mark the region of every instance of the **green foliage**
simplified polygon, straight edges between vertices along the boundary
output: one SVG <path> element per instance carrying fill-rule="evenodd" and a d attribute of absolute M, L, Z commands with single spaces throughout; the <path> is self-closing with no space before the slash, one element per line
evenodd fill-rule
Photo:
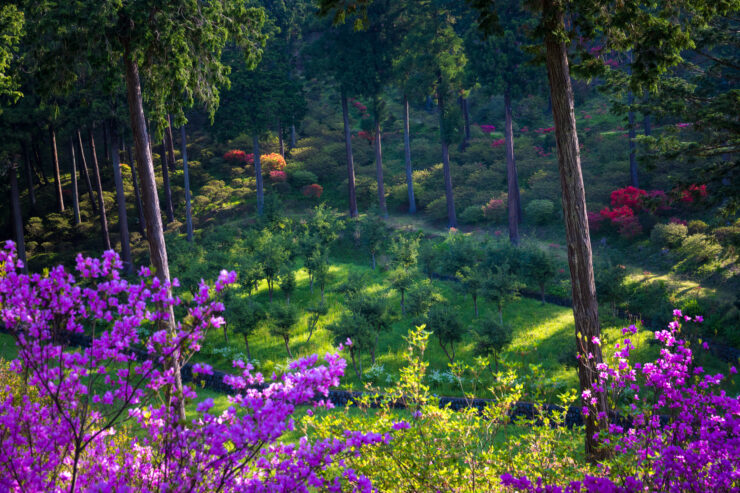
<path fill-rule="evenodd" d="M 459 343 L 462 340 L 464 331 L 463 326 L 457 314 L 457 309 L 448 302 L 437 303 L 430 307 L 426 315 L 423 320 L 426 327 L 436 336 L 440 346 L 448 357 L 452 364 L 455 358 L 455 343 Z"/>
<path fill-rule="evenodd" d="M 296 170 L 290 174 L 290 180 L 293 185 L 297 188 L 301 188 L 304 186 L 316 183 L 318 183 L 318 178 L 315 173 L 309 171 L 303 170 Z"/>
<path fill-rule="evenodd" d="M 388 279 L 391 287 L 400 293 L 400 301 L 401 313 L 404 314 L 406 309 L 405 304 L 405 297 L 406 293 L 411 287 L 415 281 L 416 276 L 414 272 L 403 266 L 400 266 L 389 273 Z"/>
<path fill-rule="evenodd" d="M 370 254 L 372 262 L 372 268 L 375 269 L 376 265 L 376 255 L 382 248 L 387 241 L 388 229 L 382 218 L 375 216 L 371 216 L 364 219 L 360 222 L 360 232 L 362 241 Z"/>
<path fill-rule="evenodd" d="M 289 347 L 289 342 L 299 318 L 299 309 L 293 305 L 283 304 L 275 304 L 270 307 L 269 314 L 269 331 L 272 336 L 282 338 L 284 342 L 288 355 L 292 358 L 292 354 Z"/>
<path fill-rule="evenodd" d="M 462 212 L 459 217 L 461 223 L 466 224 L 476 224 L 482 222 L 484 219 L 483 208 L 479 205 L 473 205 L 466 208 Z"/>
<path fill-rule="evenodd" d="M 552 201 L 547 199 L 537 199 L 529 202 L 525 207 L 525 215 L 533 224 L 537 224 L 539 225 L 544 224 L 550 221 L 552 217 L 554 209 L 554 205 Z"/>
<path fill-rule="evenodd" d="M 286 302 L 289 303 L 291 295 L 295 291 L 296 287 L 296 279 L 295 274 L 291 266 L 287 264 L 281 271 L 279 275 L 279 286 L 282 292 L 286 298 Z"/>
<path fill-rule="evenodd" d="M 620 264 L 612 264 L 608 264 L 597 266 L 595 270 L 595 282 L 598 299 L 603 302 L 608 302 L 613 310 L 619 305 L 627 300 L 628 292 L 625 283 L 627 275 L 627 271 L 624 265 Z"/>
<path fill-rule="evenodd" d="M 459 282 L 458 285 L 458 289 L 465 294 L 471 296 L 474 304 L 474 311 L 477 319 L 478 313 L 478 298 L 482 291 L 488 279 L 488 272 L 478 266 L 471 266 L 465 265 L 456 273 L 456 277 Z"/>
<path fill-rule="evenodd" d="M 554 279 L 556 272 L 556 265 L 552 256 L 542 249 L 535 247 L 531 247 L 525 251 L 523 269 L 527 279 L 539 287 L 542 297 L 542 302 L 544 302 L 545 285 Z"/>
<path fill-rule="evenodd" d="M 688 229 L 686 225 L 675 223 L 671 223 L 667 224 L 656 224 L 651 233 L 651 241 L 660 247 L 666 246 L 672 248 L 680 245 L 688 235 Z"/>
<path fill-rule="evenodd" d="M 685 271 L 695 269 L 707 262 L 717 260 L 722 253 L 722 247 L 711 238 L 703 234 L 696 234 L 685 238 L 675 253 L 681 261 L 676 265 L 676 269 L 680 271 Z M 713 266 L 705 266 L 709 269 Z"/>
<path fill-rule="evenodd" d="M 690 220 L 687 225 L 688 229 L 688 234 L 703 234 L 708 232 L 709 226 L 707 223 L 701 220 L 696 219 L 694 220 Z"/>
<path fill-rule="evenodd" d="M 516 275 L 512 273 L 508 264 L 504 264 L 495 266 L 491 276 L 487 279 L 483 289 L 483 293 L 486 298 L 497 306 L 499 314 L 499 322 L 503 325 L 503 308 L 505 304 L 516 299 L 522 286 Z"/>
<path fill-rule="evenodd" d="M 0 39 L 0 97 L 9 97 L 12 99 L 17 99 L 22 95 L 18 90 L 18 82 L 15 72 L 16 67 L 11 65 L 16 55 L 19 43 L 24 30 L 24 13 L 11 3 L 0 7 Z"/>
<path fill-rule="evenodd" d="M 407 295 L 406 309 L 408 314 L 418 317 L 423 315 L 433 306 L 444 301 L 444 298 L 432 282 L 426 279 L 414 282 L 409 289 Z"/>
<path fill-rule="evenodd" d="M 496 372 L 498 372 L 498 356 L 505 347 L 511 343 L 512 339 L 512 332 L 511 328 L 501 324 L 490 316 L 487 316 L 482 318 L 480 323 L 473 328 L 473 333 L 475 340 L 475 346 L 474 351 L 476 355 L 486 357 L 492 356 L 496 365 Z"/>
<path fill-rule="evenodd" d="M 268 288 L 271 300 L 274 284 L 280 271 L 288 260 L 290 256 L 286 239 L 283 235 L 274 233 L 268 229 L 263 229 L 258 234 L 254 246 L 254 253 L 257 260 L 261 267 L 268 284 Z"/>
<path fill-rule="evenodd" d="M 397 234 L 392 238 L 389 250 L 392 260 L 392 265 L 406 269 L 410 269 L 416 267 L 418 260 L 420 239 L 418 235 L 404 234 Z"/>

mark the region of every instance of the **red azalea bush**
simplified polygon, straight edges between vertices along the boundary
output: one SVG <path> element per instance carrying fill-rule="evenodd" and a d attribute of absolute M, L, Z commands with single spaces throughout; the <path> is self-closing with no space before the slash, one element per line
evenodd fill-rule
<path fill-rule="evenodd" d="M 627 187 L 615 190 L 610 195 L 610 202 L 612 207 L 617 208 L 626 206 L 636 211 L 639 211 L 641 207 L 642 197 L 648 196 L 646 191 L 632 186 Z"/>
<path fill-rule="evenodd" d="M 260 160 L 263 174 L 272 172 L 273 171 L 284 171 L 286 167 L 286 162 L 283 156 L 278 153 L 271 153 L 269 154 L 261 155 Z"/>
<path fill-rule="evenodd" d="M 307 197 L 312 198 L 320 198 L 323 192 L 323 188 L 320 184 L 313 184 L 307 185 L 302 188 L 302 194 Z"/>
<path fill-rule="evenodd" d="M 247 155 L 243 150 L 233 149 L 235 150 L 230 150 L 224 154 L 223 158 L 226 161 L 233 164 L 244 165 L 248 165 L 248 160 Z"/>
<path fill-rule="evenodd" d="M 367 142 L 371 142 L 374 140 L 373 136 L 370 132 L 362 130 L 357 133 L 357 137 L 369 141 Z"/>
<path fill-rule="evenodd" d="M 707 192 L 706 185 L 702 184 L 702 185 L 691 184 L 689 187 L 681 192 L 681 201 L 685 203 L 692 203 L 701 200 L 707 196 Z"/>
<path fill-rule="evenodd" d="M 479 125 L 479 126 L 483 132 L 489 134 L 494 132 L 496 127 L 493 125 Z"/>
<path fill-rule="evenodd" d="M 503 138 L 495 140 L 494 140 L 491 145 L 493 148 L 497 148 L 504 145 L 505 143 L 505 139 Z"/>
<path fill-rule="evenodd" d="M 287 175 L 284 171 L 280 171 L 274 170 L 269 172 L 269 176 L 271 181 L 276 182 L 285 182 L 287 179 Z"/>

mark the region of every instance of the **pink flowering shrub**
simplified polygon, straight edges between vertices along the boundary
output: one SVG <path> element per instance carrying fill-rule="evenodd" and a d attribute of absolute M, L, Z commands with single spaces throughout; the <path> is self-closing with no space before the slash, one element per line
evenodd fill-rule
<path fill-rule="evenodd" d="M 612 457 L 601 470 L 602 477 L 588 476 L 565 487 L 543 485 L 541 481 L 530 481 L 527 477 L 501 476 L 502 484 L 512 491 L 539 492 L 623 492 L 666 491 L 706 493 L 737 491 L 740 480 L 740 398 L 727 395 L 719 386 L 725 376 L 707 374 L 702 367 L 696 365 L 692 348 L 682 337 L 682 323 L 702 323 L 702 316 L 689 317 L 674 309 L 674 321 L 670 323 L 667 330 L 656 332 L 655 337 L 662 347 L 655 363 L 631 363 L 631 353 L 635 348 L 630 338 L 638 329 L 634 326 L 623 329 L 624 340 L 615 345 L 614 365 L 599 363 L 597 381 L 593 389 L 582 391 L 583 413 L 589 415 L 596 393 L 606 393 L 612 409 L 622 415 L 598 416 L 602 420 L 607 420 L 609 426 L 597 436 L 602 446 L 610 450 Z M 728 371 L 735 375 L 737 371 L 733 365 Z"/>
<path fill-rule="evenodd" d="M 287 179 L 287 175 L 284 171 L 280 171 L 274 170 L 269 172 L 269 174 L 270 180 L 276 183 L 285 182 Z"/>
<path fill-rule="evenodd" d="M 500 138 L 502 139 L 498 139 L 494 140 L 491 144 L 491 147 L 496 148 L 503 146 L 505 143 L 505 138 Z"/>
<path fill-rule="evenodd" d="M 494 197 L 489 200 L 489 202 L 482 207 L 484 217 L 491 222 L 497 223 L 505 221 L 507 212 L 507 195 L 502 193 L 500 197 Z"/>
<path fill-rule="evenodd" d="M 278 153 L 272 153 L 268 154 L 260 155 L 260 162 L 262 169 L 263 174 L 268 174 L 274 171 L 279 171 L 283 172 L 286 167 L 286 162 L 283 156 Z"/>
<path fill-rule="evenodd" d="M 307 197 L 312 198 L 316 198 L 316 199 L 320 198 L 323 192 L 323 187 L 318 184 L 311 184 L 303 187 L 302 190 L 302 194 Z"/>
<path fill-rule="evenodd" d="M 687 189 L 681 191 L 681 201 L 685 203 L 693 203 L 702 199 L 706 197 L 708 193 L 707 192 L 706 185 L 702 184 L 702 185 L 691 184 Z"/>
<path fill-rule="evenodd" d="M 479 126 L 484 133 L 489 134 L 494 132 L 496 128 L 494 125 L 479 125 Z"/>
<path fill-rule="evenodd" d="M 213 287 L 202 282 L 189 305 L 170 293 L 179 283 L 163 283 L 144 267 L 134 281 L 120 277 L 121 262 L 116 253 L 108 250 L 99 260 L 78 255 L 74 276 L 59 265 L 41 274 L 23 275 L 11 241 L 0 252 L 0 319 L 16 341 L 18 356 L 9 369 L 23 379 L 28 391 L 20 394 L 7 387 L 0 411 L 0 491 L 288 491 L 371 491 L 370 481 L 341 465 L 343 455 L 356 454 L 361 446 L 389 442 L 388 434 L 344 432 L 343 437 L 311 441 L 304 437 L 297 444 L 283 445 L 278 439 L 294 426 L 291 417 L 296 407 L 326 397 L 330 387 L 337 385 L 347 363 L 335 354 L 327 354 L 321 366 L 316 355 L 291 362 L 286 373 L 270 383 L 240 360 L 234 363 L 237 373 L 224 378 L 233 391 L 227 411 L 212 414 L 212 398 L 198 404 L 195 419 L 181 419 L 178 404 L 196 399 L 195 387 L 185 385 L 178 391 L 173 361 L 181 364 L 198 351 L 208 329 L 221 326 L 223 305 L 210 297 L 235 281 L 235 273 L 222 271 Z M 90 345 L 72 351 L 69 340 L 85 333 L 92 336 Z M 194 377 L 214 373 L 206 363 L 192 366 Z M 173 307 L 181 316 L 172 320 Z"/>

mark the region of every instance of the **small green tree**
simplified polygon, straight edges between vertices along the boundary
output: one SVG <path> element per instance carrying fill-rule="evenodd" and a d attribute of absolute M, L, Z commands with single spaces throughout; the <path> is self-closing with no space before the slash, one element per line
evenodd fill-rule
<path fill-rule="evenodd" d="M 290 298 L 292 294 L 296 288 L 296 279 L 295 274 L 293 270 L 290 266 L 285 266 L 282 270 L 279 276 L 279 286 L 284 295 L 286 299 L 286 304 L 290 304 Z"/>
<path fill-rule="evenodd" d="M 598 297 L 600 301 L 609 303 L 612 314 L 615 314 L 616 310 L 618 304 L 623 302 L 627 299 L 628 291 L 625 283 L 627 272 L 625 265 L 608 263 L 595 268 L 595 283 Z"/>
<path fill-rule="evenodd" d="M 490 317 L 484 317 L 480 324 L 473 329 L 473 335 L 475 339 L 475 344 L 474 351 L 476 355 L 483 356 L 492 356 L 495 364 L 495 372 L 498 373 L 498 359 L 501 352 L 507 345 L 511 343 L 512 338 L 511 329 L 494 320 Z"/>
<path fill-rule="evenodd" d="M 389 250 L 394 267 L 402 267 L 405 269 L 411 269 L 416 267 L 418 261 L 420 240 L 418 235 L 402 234 L 393 236 Z"/>
<path fill-rule="evenodd" d="M 511 271 L 507 263 L 500 266 L 496 266 L 490 277 L 488 279 L 483 289 L 484 295 L 487 299 L 496 304 L 499 315 L 499 323 L 503 326 L 503 308 L 505 304 L 518 298 L 519 291 L 523 285 Z"/>
<path fill-rule="evenodd" d="M 247 358 L 251 360 L 250 348 L 248 339 L 260 326 L 268 318 L 268 314 L 263 305 L 251 298 L 247 300 L 234 300 L 233 302 L 225 304 L 226 309 L 225 316 L 228 326 L 232 328 L 235 332 L 243 336 L 245 345 Z"/>
<path fill-rule="evenodd" d="M 347 339 L 351 340 L 352 344 L 348 346 L 354 370 L 358 379 L 362 381 L 362 364 L 360 356 L 361 351 L 370 347 L 372 343 L 372 337 L 371 328 L 364 319 L 359 319 L 349 312 L 344 312 L 336 322 L 326 327 L 333 335 L 334 345 L 344 344 Z"/>
<path fill-rule="evenodd" d="M 478 318 L 479 313 L 478 306 L 478 298 L 483 289 L 488 277 L 488 272 L 487 272 L 479 266 L 475 268 L 468 266 L 464 266 L 457 272 L 456 277 L 459 282 L 456 287 L 463 293 L 471 296 L 474 306 L 474 312 L 475 318 Z"/>
<path fill-rule="evenodd" d="M 282 235 L 274 233 L 268 229 L 263 229 L 258 236 L 255 242 L 254 248 L 255 257 L 261 266 L 268 285 L 269 300 L 272 302 L 273 296 L 274 285 L 280 271 L 289 257 L 289 253 L 286 247 L 286 243 Z"/>
<path fill-rule="evenodd" d="M 403 267 L 398 267 L 389 274 L 389 280 L 392 287 L 400 293 L 400 302 L 401 314 L 405 315 L 405 295 L 409 288 L 413 285 L 416 275 L 415 277 L 415 272 Z"/>
<path fill-rule="evenodd" d="M 429 280 L 415 281 L 408 290 L 406 305 L 407 312 L 417 317 L 424 315 L 428 311 L 430 307 L 437 303 L 444 301 L 444 299 L 435 285 Z"/>
<path fill-rule="evenodd" d="M 524 259 L 524 271 L 527 278 L 538 286 L 540 290 L 542 304 L 545 304 L 545 285 L 553 279 L 556 273 L 556 266 L 553 257 L 546 252 L 539 248 L 534 247 L 527 250 Z"/>
<path fill-rule="evenodd" d="M 386 296 L 375 294 L 364 294 L 360 293 L 350 297 L 347 302 L 347 308 L 352 314 L 354 319 L 362 324 L 368 327 L 371 334 L 371 340 L 368 348 L 371 356 L 371 363 L 375 365 L 376 351 L 380 333 L 390 329 L 391 321 L 391 317 Z"/>
<path fill-rule="evenodd" d="M 365 272 L 352 270 L 348 273 L 346 279 L 336 288 L 336 292 L 342 294 L 348 299 L 360 293 L 366 284 L 367 282 L 367 276 Z"/>
<path fill-rule="evenodd" d="M 279 337 L 283 339 L 288 356 L 293 358 L 289 345 L 294 326 L 298 323 L 299 315 L 298 310 L 295 306 L 286 304 L 275 304 L 270 310 L 270 327 L 269 331 L 272 336 Z"/>
<path fill-rule="evenodd" d="M 463 333 L 463 327 L 456 310 L 451 304 L 447 302 L 434 304 L 430 307 L 424 320 L 427 329 L 433 332 L 436 336 L 441 347 L 450 361 L 450 363 L 454 363 L 455 355 L 455 343 L 462 341 Z"/>
<path fill-rule="evenodd" d="M 369 217 L 361 222 L 361 237 L 369 252 L 371 257 L 371 261 L 372 269 L 375 270 L 376 266 L 376 255 L 385 244 L 388 233 L 387 227 L 384 221 L 378 217 Z"/>
<path fill-rule="evenodd" d="M 315 266 L 314 275 L 314 281 L 319 287 L 321 295 L 321 302 L 323 303 L 325 300 L 325 291 L 326 285 L 330 277 L 330 265 L 328 255 L 325 254 L 320 256 Z"/>
<path fill-rule="evenodd" d="M 431 280 L 433 275 L 438 267 L 439 261 L 439 252 L 434 243 L 430 241 L 427 241 L 422 243 L 419 249 L 418 261 L 419 269 Z"/>
<path fill-rule="evenodd" d="M 250 255 L 245 258 L 241 263 L 239 271 L 239 278 L 244 289 L 246 290 L 248 295 L 251 296 L 252 291 L 256 291 L 259 281 L 264 278 L 264 270 L 262 265 L 254 256 Z"/>
<path fill-rule="evenodd" d="M 306 312 L 308 313 L 307 328 L 309 331 L 309 335 L 306 342 L 309 343 L 313 333 L 316 328 L 321 317 L 326 315 L 328 313 L 328 309 L 327 305 L 322 302 L 317 305 L 307 307 Z"/>

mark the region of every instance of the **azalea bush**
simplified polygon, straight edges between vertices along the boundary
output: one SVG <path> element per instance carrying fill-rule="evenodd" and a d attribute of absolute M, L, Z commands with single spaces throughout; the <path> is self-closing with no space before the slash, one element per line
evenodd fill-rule
<path fill-rule="evenodd" d="M 248 161 L 248 156 L 243 150 L 230 150 L 225 153 L 223 157 L 224 160 L 232 164 L 240 165 L 245 166 L 250 163 Z"/>
<path fill-rule="evenodd" d="M 287 181 L 287 175 L 284 171 L 280 171 L 274 170 L 269 172 L 269 176 L 271 181 L 277 183 L 281 183 Z"/>
<path fill-rule="evenodd" d="M 272 153 L 268 154 L 261 155 L 260 160 L 261 165 L 264 175 L 273 171 L 284 171 L 286 167 L 286 162 L 283 156 L 278 153 Z"/>
<path fill-rule="evenodd" d="M 227 410 L 214 414 L 212 398 L 198 403 L 193 420 L 184 418 L 181 405 L 196 400 L 195 386 L 179 385 L 179 367 L 198 351 L 207 331 L 225 323 L 219 314 L 224 307 L 211 297 L 236 280 L 233 272 L 222 271 L 213 287 L 201 281 L 189 304 L 171 293 L 179 284 L 162 282 L 144 267 L 131 282 L 120 276 L 121 261 L 113 251 L 106 251 L 102 258 L 77 257 L 74 275 L 59 265 L 40 274 L 23 275 L 12 241 L 0 252 L 0 319 L 15 339 L 19 355 L 9 366 L 14 378 L 4 378 L 0 416 L 0 491 L 253 491 L 371 491 L 370 482 L 341 462 L 364 446 L 389 442 L 390 434 L 343 432 L 334 437 L 283 445 L 279 439 L 293 427 L 292 415 L 298 405 L 329 405 L 322 399 L 337 384 L 347 364 L 336 354 L 327 354 L 321 366 L 316 355 L 291 362 L 286 373 L 269 381 L 241 361 L 234 361 L 236 372 L 223 380 L 232 390 Z M 206 364 L 192 365 L 195 381 L 214 371 Z M 91 337 L 89 346 L 72 348 L 69 339 L 83 335 Z"/>
<path fill-rule="evenodd" d="M 661 346 L 660 355 L 655 362 L 642 364 L 632 361 L 633 344 L 630 338 L 638 331 L 634 325 L 622 330 L 624 339 L 615 344 L 614 364 L 599 363 L 595 389 L 585 389 L 582 394 L 583 403 L 589 404 L 595 391 L 607 393 L 612 409 L 619 414 L 598 417 L 611 420 L 607 429 L 599 433 L 598 439 L 610 458 L 603 464 L 599 475 L 586 475 L 583 480 L 573 482 L 557 481 L 561 486 L 543 486 L 549 482 L 510 474 L 502 476 L 502 483 L 512 491 L 541 492 L 600 492 L 604 491 L 625 492 L 662 491 L 695 492 L 737 491 L 740 486 L 740 398 L 727 395 L 719 386 L 725 376 L 707 374 L 695 361 L 694 348 L 682 338 L 686 330 L 681 324 L 698 324 L 704 321 L 701 316 L 690 317 L 674 309 L 674 319 L 665 330 L 656 332 L 655 337 Z M 732 365 L 729 370 L 731 376 L 738 372 Z M 583 412 L 589 413 L 588 405 L 584 405 Z"/>
<path fill-rule="evenodd" d="M 316 198 L 316 199 L 320 198 L 323 192 L 323 187 L 320 185 L 315 183 L 313 184 L 304 186 L 302 189 L 302 194 L 307 197 L 312 198 Z"/>

